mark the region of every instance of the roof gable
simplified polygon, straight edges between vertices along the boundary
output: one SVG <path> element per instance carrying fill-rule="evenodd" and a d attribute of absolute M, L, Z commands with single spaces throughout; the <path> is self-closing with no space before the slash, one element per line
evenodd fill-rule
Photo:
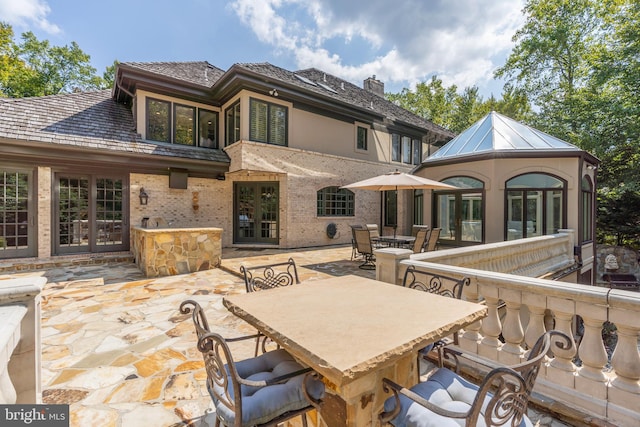
<path fill-rule="evenodd" d="M 569 143 L 495 112 L 492 112 L 478 121 L 446 144 L 439 150 L 427 158 L 426 162 L 431 161 L 483 154 L 490 152 L 512 152 L 537 151 L 541 152 L 570 151 L 581 152 L 581 149 Z"/>

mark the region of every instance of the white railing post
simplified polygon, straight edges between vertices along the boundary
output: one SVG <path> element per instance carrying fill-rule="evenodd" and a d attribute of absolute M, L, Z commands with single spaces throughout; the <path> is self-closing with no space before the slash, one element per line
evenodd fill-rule
<path fill-rule="evenodd" d="M 26 312 L 22 318 L 19 327 L 19 341 L 10 356 L 7 369 L 8 377 L 2 380 L 6 386 L 8 381 L 12 384 L 16 394 L 16 403 L 42 403 L 41 384 L 41 292 L 47 280 L 43 277 L 36 277 L 28 276 L 24 278 L 0 280 L 0 305 L 7 306 L 19 306 L 26 307 Z M 8 393 L 12 395 L 13 391 L 9 390 Z"/>
<path fill-rule="evenodd" d="M 483 320 L 481 329 L 483 336 L 478 349 L 478 354 L 493 360 L 498 360 L 498 356 L 499 350 L 502 344 L 499 339 L 502 329 L 498 311 L 499 302 L 498 293 L 498 287 L 491 283 L 479 283 L 479 288 L 480 294 L 484 297 L 488 310 L 488 315 Z"/>
<path fill-rule="evenodd" d="M 520 315 L 521 301 L 521 292 L 509 289 L 501 289 L 500 295 L 506 306 L 506 315 L 502 325 L 502 335 L 505 341 L 499 356 L 499 362 L 509 365 L 520 363 L 525 350 L 520 346 L 524 339 L 524 333 Z"/>

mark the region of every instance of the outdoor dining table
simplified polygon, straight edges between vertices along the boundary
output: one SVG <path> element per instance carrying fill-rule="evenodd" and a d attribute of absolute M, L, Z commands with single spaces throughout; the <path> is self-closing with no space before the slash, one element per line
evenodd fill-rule
<path fill-rule="evenodd" d="M 415 236 L 403 235 L 388 235 L 386 236 L 380 236 L 376 238 L 377 241 L 394 247 L 398 247 L 409 244 L 413 244 L 416 238 Z"/>
<path fill-rule="evenodd" d="M 224 296 L 223 303 L 232 313 L 244 320 L 272 339 L 300 361 L 322 375 L 327 391 L 318 419 L 319 427 L 377 425 L 377 414 L 382 410 L 384 401 L 388 396 L 382 389 L 382 378 L 387 377 L 405 386 L 415 385 L 418 381 L 417 350 L 487 316 L 487 308 L 483 305 L 427 293 L 362 277 L 349 275 L 313 281 L 267 291 Z"/>

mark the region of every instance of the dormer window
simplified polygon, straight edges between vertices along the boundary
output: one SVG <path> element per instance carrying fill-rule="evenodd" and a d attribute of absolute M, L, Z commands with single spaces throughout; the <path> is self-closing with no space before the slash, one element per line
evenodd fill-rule
<path fill-rule="evenodd" d="M 146 140 L 207 148 L 218 148 L 217 140 L 218 116 L 216 112 L 192 106 L 170 102 L 170 101 L 146 98 Z"/>

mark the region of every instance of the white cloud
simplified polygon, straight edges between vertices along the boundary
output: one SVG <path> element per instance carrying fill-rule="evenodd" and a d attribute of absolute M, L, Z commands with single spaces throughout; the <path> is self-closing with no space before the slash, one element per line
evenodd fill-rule
<path fill-rule="evenodd" d="M 257 2 L 250 0 L 233 0 L 232 7 L 243 23 L 249 27 L 263 43 L 270 45 L 277 51 L 291 56 L 299 68 L 316 67 L 357 83 L 373 74 L 389 85 L 411 86 L 436 74 L 448 85 L 455 84 L 461 89 L 473 85 L 481 87 L 491 81 L 494 68 L 503 64 L 512 46 L 511 37 L 522 22 L 522 0 L 460 0 L 452 2 L 447 0 L 397 0 L 393 2 L 385 0 L 264 0 Z M 340 53 L 333 52 L 338 44 Z"/>
<path fill-rule="evenodd" d="M 61 32 L 60 28 L 56 25 L 48 21 L 47 16 L 51 11 L 49 5 L 45 2 L 41 0 L 0 0 L 0 16 L 3 21 L 15 26 L 26 28 L 34 26 L 50 34 L 57 34 Z"/>

